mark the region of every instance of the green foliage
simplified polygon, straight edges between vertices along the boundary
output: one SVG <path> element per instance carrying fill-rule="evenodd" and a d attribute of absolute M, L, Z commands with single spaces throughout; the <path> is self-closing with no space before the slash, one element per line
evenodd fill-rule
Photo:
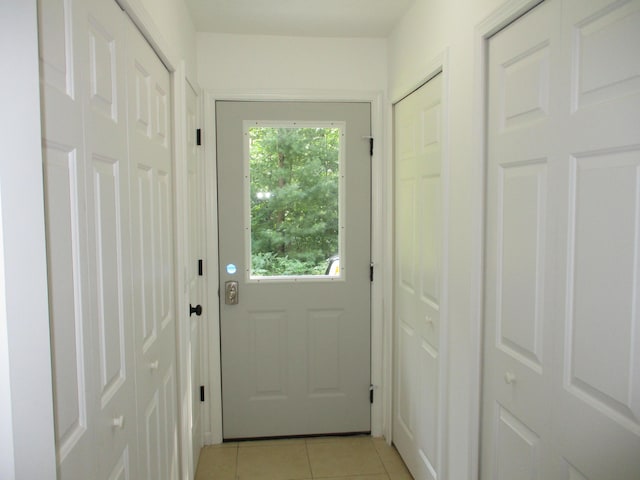
<path fill-rule="evenodd" d="M 250 129 L 251 217 L 253 266 L 251 271 L 255 275 L 297 275 L 323 274 L 327 258 L 338 252 L 338 232 L 339 150 L 340 130 L 336 128 L 282 128 L 259 127 Z"/>
<path fill-rule="evenodd" d="M 271 252 L 266 253 L 261 253 L 253 254 L 252 259 L 252 275 L 259 276 L 274 276 L 297 275 L 321 275 L 325 273 L 327 261 L 323 261 L 320 265 L 313 262 L 302 262 L 298 260 L 278 256 Z"/>

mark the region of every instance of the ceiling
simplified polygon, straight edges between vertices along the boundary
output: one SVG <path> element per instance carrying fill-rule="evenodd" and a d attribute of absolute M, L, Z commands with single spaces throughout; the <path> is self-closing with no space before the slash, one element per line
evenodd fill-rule
<path fill-rule="evenodd" d="M 189 9 L 197 31 L 204 32 L 289 36 L 338 37 L 386 37 L 414 0 L 185 0 Z"/>

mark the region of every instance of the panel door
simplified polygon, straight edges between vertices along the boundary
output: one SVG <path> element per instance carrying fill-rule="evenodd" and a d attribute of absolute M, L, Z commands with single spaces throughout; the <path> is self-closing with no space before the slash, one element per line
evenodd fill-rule
<path fill-rule="evenodd" d="M 395 137 L 395 228 L 394 333 L 395 339 L 394 370 L 395 374 L 393 426 L 393 441 L 415 479 L 440 479 L 442 455 L 442 436 L 443 432 L 441 396 L 444 379 L 440 351 L 442 332 L 441 323 L 442 268 L 444 203 L 442 197 L 442 75 L 437 75 L 418 90 L 394 106 Z"/>
<path fill-rule="evenodd" d="M 557 0 L 544 3 L 490 39 L 489 78 L 488 183 L 482 478 L 572 479 L 633 478 L 640 477 L 640 435 L 637 398 L 638 362 L 633 352 L 638 348 L 636 298 L 638 227 L 638 107 L 640 99 L 638 58 L 633 39 L 638 36 L 640 2 L 585 2 Z"/>
<path fill-rule="evenodd" d="M 370 104 L 358 103 L 218 102 L 216 106 L 219 208 L 223 411 L 224 439 L 370 431 L 370 158 L 368 137 L 370 133 Z M 280 263 L 288 263 L 288 257 L 276 255 L 281 251 L 294 251 L 301 238 L 295 229 L 284 230 L 285 224 L 295 223 L 307 229 L 333 225 L 340 241 L 320 259 L 320 275 L 263 276 L 259 273 L 273 257 Z M 273 165 L 269 171 L 261 171 L 262 186 L 248 167 L 251 148 L 258 142 L 251 136 L 254 128 L 265 136 L 260 140 L 264 150 L 255 158 Z M 254 232 L 264 246 L 271 242 L 279 246 L 276 253 L 261 254 L 262 264 L 255 264 L 250 249 Z M 225 305 L 225 284 L 231 281 L 238 281 L 238 305 Z M 311 210 L 302 209 L 307 192 L 323 196 L 323 201 Z M 269 212 L 260 228 L 251 229 L 251 211 Z M 339 253 L 339 273 L 331 269 L 325 274 L 325 257 Z M 288 173 L 299 168 L 319 169 L 309 177 L 293 179 Z M 333 194 L 320 187 L 329 178 L 335 179 Z M 334 202 L 339 205 L 339 219 L 325 207 Z M 306 138 L 304 147 L 290 139 L 299 134 Z M 283 242 L 285 235 L 293 235 L 293 241 Z M 307 158 L 309 163 L 298 163 L 298 158 Z M 310 235 L 305 242 L 313 242 L 316 235 Z M 327 157 L 324 152 L 325 148 L 333 152 Z M 308 150 L 318 155 L 305 155 Z"/>
<path fill-rule="evenodd" d="M 130 226 L 131 200 L 129 193 L 130 169 L 127 140 L 126 50 L 124 14 L 114 1 L 94 0 L 86 3 L 88 9 L 81 17 L 83 45 L 81 75 L 85 95 L 84 100 L 85 148 L 89 258 L 92 287 L 89 293 L 92 311 L 91 320 L 92 341 L 87 347 L 96 361 L 93 373 L 98 383 L 97 387 L 96 442 L 93 459 L 97 459 L 99 478 L 137 478 L 137 468 L 135 388 L 134 317 L 131 274 Z"/>
<path fill-rule="evenodd" d="M 39 39 L 42 103 L 43 160 L 50 317 L 57 468 L 59 478 L 90 478 L 94 468 L 89 457 L 95 445 L 95 403 L 91 393 L 98 388 L 93 349 L 94 329 L 93 312 L 88 296 L 92 283 L 89 272 L 88 243 L 86 233 L 88 226 L 85 183 L 90 168 L 85 156 L 83 113 L 85 90 L 83 82 L 83 55 L 87 50 L 85 15 L 80 4 L 71 9 L 69 3 L 41 0 L 38 4 Z M 60 121 L 60 112 L 65 112 L 64 121 Z"/>
<path fill-rule="evenodd" d="M 565 0 L 563 4 L 562 114 L 559 127 L 563 133 L 559 149 L 562 172 L 557 204 L 562 213 L 559 236 L 558 288 L 559 296 L 555 318 L 555 350 L 560 353 L 555 370 L 552 425 L 562 425 L 553 429 L 553 441 L 563 479 L 591 480 L 604 478 L 631 479 L 640 478 L 640 301 L 640 256 L 640 66 L 640 1 L 617 2 L 606 0 L 588 2 Z"/>
<path fill-rule="evenodd" d="M 203 283 L 204 275 L 204 229 L 205 221 L 203 217 L 204 207 L 204 171 L 203 158 L 196 143 L 196 131 L 198 124 L 198 112 L 197 95 L 191 85 L 187 85 L 187 169 L 188 173 L 187 190 L 189 196 L 187 222 L 188 239 L 187 243 L 188 253 L 187 259 L 188 291 L 188 297 L 190 305 L 195 306 L 199 305 L 203 307 L 203 314 L 199 316 L 194 314 L 189 317 L 190 384 L 192 417 L 191 424 L 191 430 L 193 454 L 193 472 L 196 468 L 203 440 L 203 408 L 200 395 L 200 386 L 205 384 L 202 377 L 202 343 L 204 339 L 203 330 L 207 310 L 204 304 L 204 287 Z"/>
<path fill-rule="evenodd" d="M 558 161 L 554 154 L 554 120 L 560 107 L 556 102 L 559 46 L 560 1 L 544 3 L 490 39 L 489 50 L 489 91 L 486 244 L 485 341 L 483 373 L 482 479 L 551 479 L 550 424 L 549 406 L 553 369 L 553 329 L 550 276 L 552 232 L 548 229 L 552 224 L 553 206 L 549 201 L 549 178 Z"/>
<path fill-rule="evenodd" d="M 176 324 L 174 312 L 173 201 L 172 143 L 170 80 L 169 73 L 155 53 L 131 21 L 127 19 L 126 25 L 127 45 L 127 67 L 129 138 L 129 148 L 131 171 L 131 195 L 132 229 L 131 233 L 134 311 L 139 453 L 140 479 L 174 479 L 178 477 L 176 347 Z"/>

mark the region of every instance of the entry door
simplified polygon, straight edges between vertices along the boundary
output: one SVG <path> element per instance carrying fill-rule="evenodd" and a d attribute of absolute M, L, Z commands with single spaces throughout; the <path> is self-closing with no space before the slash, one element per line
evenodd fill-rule
<path fill-rule="evenodd" d="M 218 102 L 216 106 L 219 197 L 221 338 L 223 405 L 223 433 L 225 439 L 370 431 L 370 103 Z"/>
<path fill-rule="evenodd" d="M 188 216 L 187 221 L 188 239 L 187 243 L 188 253 L 187 257 L 188 297 L 190 305 L 195 308 L 199 305 L 203 307 L 204 251 L 204 229 L 205 221 L 203 217 L 204 193 L 204 171 L 202 159 L 196 140 L 196 133 L 198 117 L 197 95 L 189 83 L 186 87 L 187 109 L 187 164 L 188 178 L 187 182 L 188 206 Z M 203 325 L 206 313 L 205 308 L 200 316 L 195 313 L 189 316 L 189 348 L 191 403 L 192 414 L 191 419 L 192 450 L 193 456 L 193 472 L 195 472 L 203 440 L 202 419 L 202 406 L 200 394 L 200 386 L 204 384 L 201 372 L 201 348 Z"/>
<path fill-rule="evenodd" d="M 488 184 L 482 456 L 482 479 L 640 479 L 640 365 L 637 354 L 640 347 L 638 301 L 640 225 L 640 106 L 639 59 L 636 46 L 640 40 L 640 2 L 548 0 L 489 40 Z"/>
<path fill-rule="evenodd" d="M 440 349 L 443 344 L 441 307 L 443 274 L 442 269 L 444 203 L 442 199 L 442 75 L 438 75 L 395 106 L 395 226 L 394 333 L 395 339 L 394 370 L 395 374 L 393 426 L 393 441 L 414 477 L 418 479 L 435 479 L 441 476 L 443 422 L 441 397 L 444 379 Z"/>

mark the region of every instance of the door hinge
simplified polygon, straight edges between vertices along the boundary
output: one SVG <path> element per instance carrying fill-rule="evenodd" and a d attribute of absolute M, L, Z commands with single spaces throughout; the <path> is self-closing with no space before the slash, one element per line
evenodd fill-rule
<path fill-rule="evenodd" d="M 371 158 L 373 156 L 374 148 L 374 137 L 372 136 L 364 136 L 361 138 L 366 139 L 369 141 L 369 146 L 370 154 Z"/>
<path fill-rule="evenodd" d="M 370 264 L 370 282 L 373 282 L 374 280 L 374 264 L 372 261 Z"/>
<path fill-rule="evenodd" d="M 198 261 L 198 276 L 203 276 L 203 261 L 204 260 L 200 259 Z"/>
<path fill-rule="evenodd" d="M 371 384 L 369 388 L 369 392 L 370 402 L 372 405 L 374 402 L 374 386 Z"/>
<path fill-rule="evenodd" d="M 199 127 L 196 131 L 196 145 L 200 146 L 202 144 L 201 141 L 201 130 Z"/>
<path fill-rule="evenodd" d="M 200 401 L 203 402 L 205 401 L 205 388 L 202 384 L 200 387 Z"/>

